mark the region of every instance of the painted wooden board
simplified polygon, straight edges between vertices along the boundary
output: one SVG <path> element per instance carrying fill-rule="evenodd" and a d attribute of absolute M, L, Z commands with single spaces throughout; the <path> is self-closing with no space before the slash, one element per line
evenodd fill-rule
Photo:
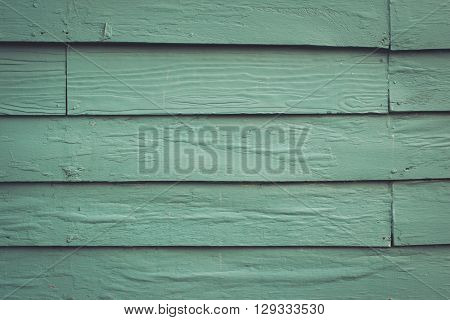
<path fill-rule="evenodd" d="M 17 299 L 254 299 L 447 299 L 450 295 L 450 248 L 446 246 L 378 249 L 362 248 L 143 248 L 84 248 L 75 251 L 71 248 L 0 248 L 0 268 L 5 277 L 0 277 L 0 293 L 2 298 Z"/>
<path fill-rule="evenodd" d="M 185 1 L 171 0 L 162 1 L 152 0 L 134 0 L 128 1 L 116 0 L 100 1 L 78 0 L 17 1 L 3 0 L 0 9 L 0 41 L 99 41 L 167 43 L 278 44 L 370 47 L 388 47 L 388 7 L 387 0 L 362 1 L 356 0 L 336 0 L 332 2 L 324 0 L 236 0 L 232 1 L 212 0 L 189 0 Z"/>
<path fill-rule="evenodd" d="M 428 115 L 371 116 L 283 116 L 274 118 L 270 116 L 225 116 L 169 117 L 165 116 L 143 117 L 74 117 L 70 118 L 50 117 L 45 118 L 21 117 L 0 118 L 0 180 L 4 182 L 25 181 L 173 181 L 180 180 L 203 181 L 338 181 L 403 179 L 450 178 L 450 116 L 445 114 Z"/>
<path fill-rule="evenodd" d="M 180 180 L 203 181 L 207 180 L 222 181 L 288 181 L 383 180 L 390 177 L 391 163 L 387 160 L 392 154 L 388 117 L 376 116 L 284 116 L 275 118 L 271 116 L 208 116 L 186 117 L 155 116 L 151 117 L 110 117 L 28 118 L 12 117 L 0 120 L 0 169 L 0 181 L 169 181 Z"/>
<path fill-rule="evenodd" d="M 65 101 L 66 97 L 65 71 L 66 59 L 64 46 L 41 44 L 32 46 L 15 44 L 0 44 L 0 115 L 39 115 L 43 114 L 58 115 L 64 115 L 66 111 Z"/>
<path fill-rule="evenodd" d="M 426 51 L 394 52 L 390 54 L 389 65 L 390 93 L 391 110 L 396 111 L 450 111 L 450 51 L 442 50 Z"/>
<path fill-rule="evenodd" d="M 450 178 L 450 114 L 443 113 L 430 115 L 410 114 L 394 116 L 392 123 L 393 128 L 392 132 L 394 163 L 394 168 L 392 172 L 392 179 L 433 179 Z"/>
<path fill-rule="evenodd" d="M 450 5 L 447 1 L 435 0 L 420 1 L 414 0 L 390 0 L 391 48 L 395 50 L 439 49 L 445 49 L 450 48 L 450 37 L 448 36 L 450 32 Z"/>
<path fill-rule="evenodd" d="M 450 244 L 450 181 L 421 181 L 419 182 L 395 183 L 393 188 L 394 220 L 394 241 L 395 245 L 418 245 L 441 244 Z"/>
<path fill-rule="evenodd" d="M 68 114 L 123 114 L 127 115 L 144 114 L 211 114 L 276 113 L 302 114 L 343 113 L 387 113 L 387 61 L 386 52 L 371 53 L 370 49 L 333 49 L 288 47 L 196 46 L 131 46 L 98 46 L 76 45 L 68 51 Z"/>
<path fill-rule="evenodd" d="M 262 184 L 198 183 L 94 184 L 77 183 L 61 184 L 0 184 L 0 246 L 77 246 L 86 244 L 90 246 L 287 246 L 390 246 L 391 223 L 391 200 L 389 188 L 386 183 L 302 183 Z"/>

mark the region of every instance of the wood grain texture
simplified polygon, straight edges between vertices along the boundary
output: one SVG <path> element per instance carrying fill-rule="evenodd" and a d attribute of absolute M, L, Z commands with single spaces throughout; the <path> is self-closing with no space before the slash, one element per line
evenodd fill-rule
<path fill-rule="evenodd" d="M 76 45 L 68 50 L 68 94 L 69 114 L 121 114 L 125 115 L 146 114 L 230 114 L 277 113 L 300 114 L 344 113 L 387 113 L 387 61 L 386 52 L 378 52 L 371 55 L 368 49 L 328 49 L 285 47 L 199 46 L 96 46 Z"/>
<path fill-rule="evenodd" d="M 214 116 L 180 117 L 155 116 L 151 117 L 70 117 L 26 118 L 12 117 L 0 120 L 0 147 L 3 151 L 0 155 L 0 181 L 169 181 L 180 180 L 203 181 L 207 180 L 222 181 L 286 181 L 383 180 L 389 178 L 391 169 L 390 158 L 392 154 L 388 117 L 376 116 L 283 116 L 275 119 L 271 116 Z M 265 131 L 260 130 L 265 125 Z"/>
<path fill-rule="evenodd" d="M 392 172 L 392 179 L 433 179 L 450 178 L 450 115 L 446 113 L 430 115 L 412 114 L 401 115 L 393 117 L 392 126 L 392 133 L 394 161 L 394 168 Z"/>
<path fill-rule="evenodd" d="M 387 0 L 364 1 L 354 0 L 336 0 L 331 3 L 325 0 L 236 0 L 232 1 L 212 0 L 190 0 L 181 2 L 177 0 L 158 1 L 154 0 L 133 0 L 125 2 L 121 0 L 97 1 L 81 0 L 14 1 L 6 0 L 0 6 L 0 41 L 55 41 L 59 42 L 98 41 L 167 43 L 274 44 L 317 45 L 335 46 L 388 47 L 388 7 Z"/>
<path fill-rule="evenodd" d="M 65 46 L 41 44 L 32 46 L 15 44 L 0 44 L 0 115 L 39 115 L 43 114 L 52 115 L 64 115 L 66 111 L 65 101 L 66 97 L 65 70 Z"/>
<path fill-rule="evenodd" d="M 390 0 L 391 46 L 393 50 L 442 49 L 450 48 L 450 37 L 448 36 L 450 32 L 450 5 L 447 1 L 433 0 L 422 1 L 412 0 Z"/>
<path fill-rule="evenodd" d="M 279 184 L 184 183 L 175 185 L 170 183 L 124 184 L 0 184 L 0 246 L 77 246 L 86 244 L 90 246 L 293 246 L 390 246 L 391 201 L 388 187 L 385 183 Z"/>
<path fill-rule="evenodd" d="M 450 178 L 450 131 L 448 114 L 424 115 L 411 114 L 392 116 L 284 116 L 275 118 L 267 116 L 228 116 L 166 117 L 162 116 L 146 117 L 77 117 L 69 118 L 49 117 L 45 118 L 21 117 L 0 118 L 0 146 L 3 151 L 0 155 L 0 180 L 5 182 L 24 181 L 172 181 L 179 180 L 202 181 L 327 181 Z"/>
<path fill-rule="evenodd" d="M 450 248 L 444 247 L 391 248 L 387 249 L 330 248 L 201 248 L 197 249 L 183 248 L 84 248 L 74 252 L 72 248 L 0 248 L 0 269 L 9 276 L 0 278 L 0 294 L 11 299 L 229 299 L 447 299 L 450 294 Z"/>
<path fill-rule="evenodd" d="M 390 54 L 389 65 L 390 93 L 391 110 L 396 111 L 450 111 L 450 51 L 442 50 L 434 50 L 432 51 L 426 51 L 394 52 Z"/>
<path fill-rule="evenodd" d="M 446 244 L 450 243 L 450 181 L 420 181 L 422 182 L 395 183 L 393 188 L 394 220 L 394 241 L 395 245 L 417 245 Z"/>

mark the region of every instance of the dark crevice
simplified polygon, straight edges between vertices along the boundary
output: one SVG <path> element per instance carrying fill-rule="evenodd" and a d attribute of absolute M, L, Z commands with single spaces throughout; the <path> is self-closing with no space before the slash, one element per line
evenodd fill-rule
<path fill-rule="evenodd" d="M 66 43 L 65 48 L 65 115 L 68 116 L 68 46 Z"/>

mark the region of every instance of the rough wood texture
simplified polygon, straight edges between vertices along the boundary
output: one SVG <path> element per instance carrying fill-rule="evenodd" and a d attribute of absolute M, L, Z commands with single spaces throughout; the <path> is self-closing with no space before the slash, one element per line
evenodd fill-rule
<path fill-rule="evenodd" d="M 450 178 L 450 115 L 445 113 L 444 114 L 426 115 L 414 114 L 408 115 L 394 116 L 392 122 L 393 130 L 392 134 L 393 144 L 394 162 L 395 164 L 392 173 L 392 179 L 423 179 L 430 178 L 435 179 L 446 178 Z"/>
<path fill-rule="evenodd" d="M 450 139 L 449 114 L 432 115 L 362 116 L 281 116 L 272 121 L 258 139 L 259 129 L 274 117 L 267 116 L 248 116 L 244 118 L 235 116 L 162 117 L 95 117 L 51 118 L 13 117 L 0 119 L 0 147 L 1 181 L 171 181 L 184 179 L 194 181 L 322 181 L 450 178 Z"/>
<path fill-rule="evenodd" d="M 155 116 L 151 117 L 118 117 L 24 118 L 17 117 L 0 120 L 0 147 L 1 181 L 171 181 L 183 179 L 194 181 L 214 180 L 219 181 L 292 181 L 355 180 L 385 179 L 389 177 L 391 169 L 389 161 L 392 151 L 387 117 L 375 116 L 345 116 L 340 117 L 306 116 L 285 116 L 274 119 L 270 116 L 217 116 L 179 117 Z M 266 124 L 266 132 L 258 129 Z M 206 132 L 202 138 L 199 132 Z M 143 134 L 139 138 L 139 129 Z"/>
<path fill-rule="evenodd" d="M 394 52 L 390 55 L 389 64 L 390 94 L 391 109 L 394 111 L 450 111 L 450 51 L 437 50 L 431 51 Z"/>
<path fill-rule="evenodd" d="M 421 1 L 413 0 L 390 0 L 391 26 L 391 47 L 395 50 L 437 49 L 443 49 L 450 48 L 450 4 L 448 1 L 434 0 Z"/>
<path fill-rule="evenodd" d="M 395 245 L 418 245 L 441 244 L 450 244 L 450 181 L 435 182 L 429 181 L 425 182 L 421 182 L 395 183 L 393 191 L 394 203 L 394 241 Z"/>
<path fill-rule="evenodd" d="M 0 245 L 29 246 L 76 246 L 81 245 L 100 246 L 259 246 L 390 246 L 391 201 L 388 187 L 385 183 L 279 184 L 184 183 L 175 185 L 170 183 L 125 184 L 0 184 Z"/>
<path fill-rule="evenodd" d="M 38 115 L 42 114 L 59 115 L 64 115 L 66 111 L 65 100 L 65 47 L 56 45 L 43 45 L 41 44 L 32 46 L 13 44 L 0 44 L 0 115 Z"/>
<path fill-rule="evenodd" d="M 8 4 L 0 3 L 0 41 L 101 41 L 166 43 L 285 44 L 372 47 L 388 47 L 388 7 L 387 0 L 364 1 L 356 0 L 335 0 L 331 3 L 325 0 L 237 0 L 233 1 L 213 0 L 189 0 L 185 1 L 171 0 L 162 1 L 134 0 L 125 2 L 121 0 L 98 1 L 80 0 L 15 1 L 3 0 Z"/>
<path fill-rule="evenodd" d="M 324 49 L 285 47 L 163 46 L 96 46 L 76 45 L 68 52 L 68 94 L 69 114 L 163 114 L 216 114 L 269 113 L 305 114 L 338 113 L 387 113 L 387 59 L 385 51 L 369 55 L 370 49 Z"/>
<path fill-rule="evenodd" d="M 245 248 L 177 249 L 135 248 L 84 248 L 75 252 L 69 248 L 0 248 L 0 269 L 9 276 L 0 278 L 0 295 L 11 299 L 444 299 L 450 297 L 450 248 L 446 247 L 424 247 L 377 249 L 337 248 Z"/>

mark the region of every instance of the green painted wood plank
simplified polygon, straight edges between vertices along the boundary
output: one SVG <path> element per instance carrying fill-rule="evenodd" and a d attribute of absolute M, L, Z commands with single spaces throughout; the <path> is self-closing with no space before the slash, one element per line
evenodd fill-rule
<path fill-rule="evenodd" d="M 0 295 L 12 299 L 447 299 L 450 295 L 450 248 L 446 246 L 378 249 L 338 248 L 145 248 L 85 248 L 75 251 L 70 248 L 0 248 L 0 268 L 5 276 L 0 278 Z"/>
<path fill-rule="evenodd" d="M 393 188 L 394 220 L 394 243 L 401 246 L 408 245 L 449 244 L 450 244 L 450 181 L 419 181 L 421 182 L 395 183 Z"/>
<path fill-rule="evenodd" d="M 378 52 L 370 55 L 370 49 L 330 49 L 287 47 L 197 46 L 96 46 L 76 45 L 68 52 L 68 92 L 69 114 L 123 114 L 127 115 L 144 114 L 211 114 L 274 113 L 303 114 L 342 113 L 387 113 L 387 61 L 386 52 Z"/>
<path fill-rule="evenodd" d="M 65 46 L 45 45 L 41 44 L 32 46 L 15 44 L 0 44 L 0 115 L 39 115 L 43 114 L 58 115 L 62 115 L 66 113 L 65 98 L 65 93 L 66 89 L 65 82 Z"/>
<path fill-rule="evenodd" d="M 391 48 L 395 50 L 439 49 L 443 49 L 450 48 L 450 39 L 448 35 L 450 32 L 450 5 L 447 1 L 433 0 L 424 1 L 410 0 L 390 0 Z"/>
<path fill-rule="evenodd" d="M 0 147 L 1 181 L 171 181 L 183 179 L 194 181 L 315 181 L 388 179 L 391 170 L 389 158 L 392 153 L 388 117 L 376 116 L 284 116 L 275 118 L 271 116 L 207 116 L 187 117 L 154 116 L 150 117 L 70 117 L 26 118 L 12 117 L 0 120 Z"/>
<path fill-rule="evenodd" d="M 386 183 L 305 183 L 271 184 L 187 183 L 105 184 L 78 183 L 60 184 L 0 184 L 0 246 L 77 246 L 86 244 L 90 246 L 299 246 L 390 246 L 391 220 L 391 205 L 390 192 Z"/>
<path fill-rule="evenodd" d="M 125 1 L 119 0 L 100 1 L 78 0 L 20 1 L 4 0 L 0 6 L 0 41 L 96 41 L 165 43 L 275 44 L 316 45 L 334 46 L 388 47 L 388 7 L 387 0 L 364 1 L 354 0 L 336 0 L 332 2 L 324 0 L 237 0 L 233 1 L 211 0 L 189 0 L 181 2 L 177 0 L 156 1 L 140 0 Z"/>
<path fill-rule="evenodd" d="M 395 164 L 392 173 L 392 179 L 433 179 L 450 178 L 450 115 L 447 113 L 430 115 L 412 114 L 393 116 L 392 127 L 393 125 L 392 133 L 394 162 Z"/>
<path fill-rule="evenodd" d="M 450 111 L 450 51 L 438 50 L 428 51 L 396 52 L 390 53 L 389 66 L 390 92 L 391 109 L 394 111 Z"/>
<path fill-rule="evenodd" d="M 411 114 L 392 116 L 282 116 L 274 118 L 270 116 L 220 116 L 172 117 L 164 116 L 142 117 L 75 117 L 71 118 L 49 117 L 44 118 L 24 117 L 0 118 L 0 147 L 3 151 L 0 155 L 0 180 L 5 182 L 24 181 L 172 181 L 179 180 L 202 181 L 322 181 L 450 178 L 450 114 Z"/>

